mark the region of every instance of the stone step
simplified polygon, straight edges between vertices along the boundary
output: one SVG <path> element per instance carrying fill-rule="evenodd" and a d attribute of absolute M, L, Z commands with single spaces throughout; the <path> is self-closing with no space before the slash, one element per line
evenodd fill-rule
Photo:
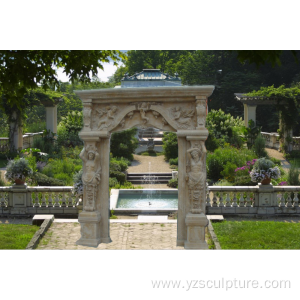
<path fill-rule="evenodd" d="M 149 183 L 144 180 L 138 179 L 131 180 L 133 179 L 127 179 L 127 181 L 132 183 L 133 184 L 147 184 Z M 154 182 L 151 182 L 151 184 L 165 184 L 169 182 L 169 178 L 168 180 L 164 179 L 160 179 L 162 180 L 158 180 Z"/>

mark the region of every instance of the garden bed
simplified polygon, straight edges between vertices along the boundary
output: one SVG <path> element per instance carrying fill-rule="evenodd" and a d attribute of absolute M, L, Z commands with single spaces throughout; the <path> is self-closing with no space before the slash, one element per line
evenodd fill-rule
<path fill-rule="evenodd" d="M 300 249 L 300 223 L 293 223 L 269 221 L 252 221 L 226 221 L 218 223 L 213 223 L 213 227 L 222 249 Z"/>

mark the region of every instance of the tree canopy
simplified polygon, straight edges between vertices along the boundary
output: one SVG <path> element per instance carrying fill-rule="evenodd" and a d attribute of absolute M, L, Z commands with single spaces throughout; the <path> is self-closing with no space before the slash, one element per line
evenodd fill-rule
<path fill-rule="evenodd" d="M 103 63 L 112 60 L 116 65 L 119 60 L 126 57 L 123 53 L 118 50 L 60 50 L 56 51 L 52 50 L 47 51 L 39 50 L 28 50 L 24 51 L 18 50 L 5 50 L 0 52 L 0 94 L 2 94 L 2 99 L 10 106 L 17 106 L 20 110 L 23 97 L 26 93 L 28 89 L 34 89 L 40 87 L 46 90 L 51 86 L 59 86 L 59 81 L 56 72 L 56 68 L 62 68 L 64 73 L 69 76 L 71 82 L 77 81 L 84 82 L 90 81 L 90 75 L 96 76 L 98 72 L 98 68 L 103 69 Z"/>

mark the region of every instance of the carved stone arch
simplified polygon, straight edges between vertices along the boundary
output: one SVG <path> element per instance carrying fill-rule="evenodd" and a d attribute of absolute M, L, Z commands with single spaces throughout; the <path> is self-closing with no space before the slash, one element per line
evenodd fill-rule
<path fill-rule="evenodd" d="M 84 210 L 79 215 L 79 221 L 81 225 L 81 237 L 76 243 L 80 245 L 96 246 L 100 243 L 107 243 L 111 242 L 109 230 L 109 166 L 110 138 L 111 132 L 119 131 L 137 126 L 154 127 L 167 131 L 176 132 L 178 137 L 178 157 L 179 161 L 178 186 L 177 245 L 190 249 L 208 249 L 205 239 L 205 227 L 208 223 L 205 213 L 205 190 L 206 170 L 205 163 L 206 157 L 205 144 L 208 134 L 205 124 L 207 98 L 212 94 L 214 86 L 193 86 L 189 87 L 140 88 L 91 90 L 83 91 L 75 91 L 83 101 L 84 113 L 84 127 L 80 133 L 80 137 L 84 142 L 84 148 L 80 156 L 83 160 L 83 167 L 84 190 L 83 194 L 84 204 Z"/>
<path fill-rule="evenodd" d="M 176 124 L 170 117 L 164 109 L 164 108 L 158 105 L 149 105 L 150 107 L 145 111 L 143 116 L 140 110 L 136 105 L 131 105 L 126 107 L 116 116 L 115 121 L 114 127 L 110 128 L 110 132 L 122 131 L 123 130 L 133 128 L 133 127 L 144 128 L 152 127 L 166 131 L 176 132 Z"/>

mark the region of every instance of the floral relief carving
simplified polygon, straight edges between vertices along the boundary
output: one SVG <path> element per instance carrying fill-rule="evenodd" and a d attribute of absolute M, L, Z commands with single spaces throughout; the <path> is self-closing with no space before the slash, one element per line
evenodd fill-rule
<path fill-rule="evenodd" d="M 80 153 L 80 157 L 84 164 L 84 172 L 82 176 L 82 181 L 85 189 L 84 208 L 85 211 L 95 211 L 95 204 L 97 189 L 98 185 L 100 181 L 101 168 L 100 161 L 100 156 L 94 144 L 89 144 L 83 148 L 82 152 Z"/>
<path fill-rule="evenodd" d="M 190 156 L 188 167 L 186 167 L 190 170 L 186 173 L 186 180 L 188 185 L 189 193 L 189 197 L 192 208 L 191 212 L 199 214 L 200 213 L 205 213 L 201 207 L 205 200 L 205 194 L 204 192 L 206 184 L 205 161 L 205 152 L 203 147 L 204 146 L 203 142 L 192 142 L 192 147 L 186 151 Z"/>

